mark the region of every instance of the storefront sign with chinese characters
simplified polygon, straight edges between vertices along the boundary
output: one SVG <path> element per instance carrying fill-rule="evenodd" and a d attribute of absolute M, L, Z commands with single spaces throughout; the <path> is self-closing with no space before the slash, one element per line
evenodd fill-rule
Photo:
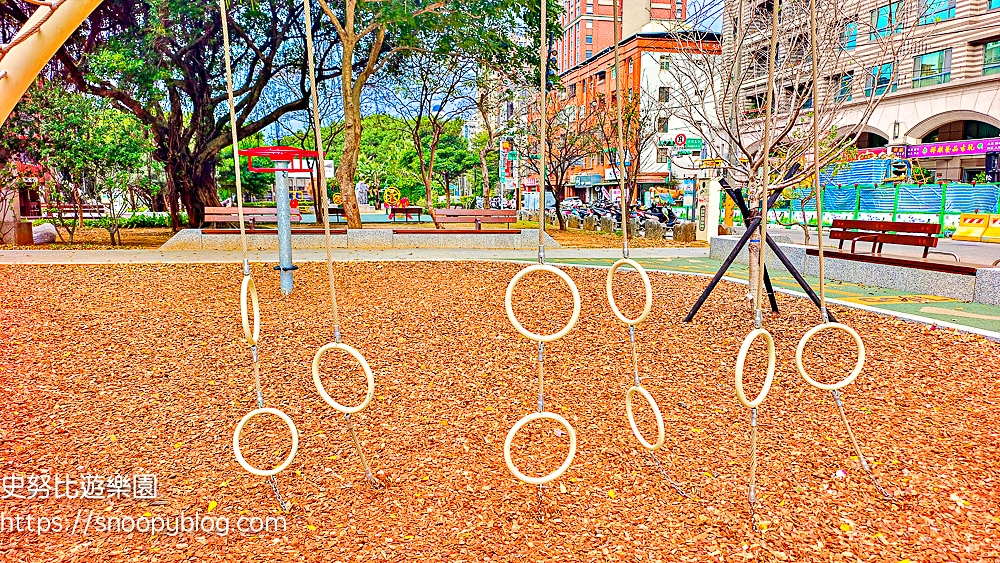
<path fill-rule="evenodd" d="M 1000 138 L 967 140 L 909 146 L 906 150 L 906 158 L 944 158 L 968 155 L 980 155 L 990 152 L 1000 151 Z"/>

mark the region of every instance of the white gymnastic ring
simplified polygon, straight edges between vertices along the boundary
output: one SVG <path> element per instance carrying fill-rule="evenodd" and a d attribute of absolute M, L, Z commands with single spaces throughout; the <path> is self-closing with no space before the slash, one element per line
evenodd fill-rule
<path fill-rule="evenodd" d="M 652 290 L 650 280 L 648 275 L 644 268 L 638 263 L 631 259 L 623 258 L 614 263 L 610 269 L 607 277 L 606 288 L 607 295 L 610 306 L 616 317 L 624 323 L 631 326 L 635 326 L 642 322 L 651 311 L 652 303 Z M 645 291 L 645 303 L 642 313 L 635 319 L 630 319 L 622 314 L 616 304 L 613 294 L 612 283 L 615 272 L 623 265 L 628 265 L 635 269 L 642 279 Z"/>
<path fill-rule="evenodd" d="M 633 433 L 642 446 L 648 450 L 653 451 L 659 450 L 662 446 L 665 440 L 665 427 L 661 412 L 657 404 L 649 392 L 640 386 L 633 386 L 626 392 L 626 413 Z M 641 394 L 650 406 L 655 416 L 657 427 L 657 440 L 655 444 L 647 442 L 642 435 L 638 428 L 633 414 L 632 397 L 635 393 Z"/>
<path fill-rule="evenodd" d="M 357 349 L 345 344 L 334 342 L 327 344 L 320 348 L 314 357 L 312 368 L 314 383 L 321 397 L 333 408 L 345 414 L 355 414 L 360 412 L 368 406 L 374 397 L 375 385 L 373 373 L 368 363 Z M 326 391 L 322 383 L 320 373 L 320 362 L 323 355 L 333 349 L 345 351 L 359 361 L 366 377 L 367 383 L 367 392 L 363 401 L 355 407 L 347 407 L 336 402 Z"/>
<path fill-rule="evenodd" d="M 574 458 L 576 450 L 576 433 L 567 420 L 558 414 L 546 411 L 531 413 L 520 419 L 511 429 L 508 433 L 504 445 L 504 458 L 509 471 L 522 482 L 539 485 L 552 481 L 561 476 L 570 466 Z M 568 457 L 556 470 L 549 474 L 541 477 L 530 477 L 522 473 L 514 464 L 511 457 L 511 445 L 516 434 L 525 424 L 538 419 L 546 419 L 555 421 L 562 425 L 566 430 L 570 440 Z"/>
<path fill-rule="evenodd" d="M 742 404 L 748 408 L 756 408 L 762 403 L 770 388 L 775 374 L 775 364 L 776 358 L 773 338 L 766 329 L 760 328 L 752 331 L 747 335 L 740 348 L 737 359 L 735 377 L 735 388 L 737 397 Z M 757 398 L 753 401 L 748 401 L 743 388 L 743 374 L 746 357 L 750 347 L 757 337 L 763 335 L 768 348 L 768 364 L 764 384 Z"/>
<path fill-rule="evenodd" d="M 251 276 L 244 276 L 241 288 L 241 298 L 240 302 L 242 322 L 245 338 L 249 346 L 255 346 L 259 340 L 260 330 L 260 319 L 259 300 L 255 285 Z M 251 331 L 247 299 L 249 293 L 252 306 L 253 316 L 253 330 Z"/>
<path fill-rule="evenodd" d="M 269 477 L 279 473 L 289 466 L 297 453 L 298 443 L 298 437 L 296 428 L 292 420 L 284 413 L 277 409 L 268 407 L 254 410 L 246 414 L 237 425 L 233 437 L 233 450 L 238 463 L 247 471 L 252 474 L 263 477 Z M 285 461 L 271 470 L 260 470 L 250 465 L 243 456 L 239 444 L 239 439 L 242 431 L 247 422 L 253 417 L 262 414 L 272 414 L 280 418 L 288 427 L 291 433 L 292 439 L 291 449 Z"/>
<path fill-rule="evenodd" d="M 521 270 L 511 280 L 507 288 L 505 298 L 505 307 L 507 315 L 516 330 L 529 339 L 542 342 L 550 342 L 563 337 L 573 328 L 578 320 L 581 308 L 581 299 L 576 285 L 568 275 L 558 268 L 545 264 L 535 264 Z M 540 335 L 527 330 L 519 323 L 514 314 L 512 306 L 512 297 L 514 288 L 521 278 L 527 274 L 536 271 L 543 271 L 552 273 L 558 276 L 569 286 L 573 299 L 573 311 L 570 319 L 566 326 L 558 332 L 548 335 Z"/>
<path fill-rule="evenodd" d="M 795 358 L 796 367 L 801 376 L 810 384 L 819 389 L 833 391 L 845 387 L 853 382 L 863 369 L 866 357 L 864 345 L 859 335 L 852 327 L 837 322 L 828 322 L 816 326 L 806 332 L 797 346 Z M 858 348 L 858 358 L 855 366 L 851 373 L 841 382 L 834 384 L 824 384 L 814 380 L 808 375 L 804 367 L 802 359 L 805 346 L 812 336 L 824 330 L 841 330 L 849 334 L 854 340 Z"/>

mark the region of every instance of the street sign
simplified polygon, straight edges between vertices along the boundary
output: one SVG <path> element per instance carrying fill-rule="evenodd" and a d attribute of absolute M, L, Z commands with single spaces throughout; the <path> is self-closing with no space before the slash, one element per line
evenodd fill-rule
<path fill-rule="evenodd" d="M 515 161 L 518 159 L 518 154 L 516 151 L 512 150 L 507 153 L 507 156 L 508 160 Z"/>
<path fill-rule="evenodd" d="M 700 168 L 721 168 L 723 165 L 723 159 L 706 159 L 701 161 Z"/>
<path fill-rule="evenodd" d="M 674 139 L 674 143 L 678 146 L 685 146 L 687 139 L 686 135 L 682 133 L 676 135 Z"/>
<path fill-rule="evenodd" d="M 685 148 L 690 149 L 703 149 L 703 140 L 699 138 L 687 138 Z"/>

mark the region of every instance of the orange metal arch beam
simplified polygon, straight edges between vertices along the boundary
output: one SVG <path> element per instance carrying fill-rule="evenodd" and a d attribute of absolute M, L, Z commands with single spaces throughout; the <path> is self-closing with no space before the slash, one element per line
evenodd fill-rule
<path fill-rule="evenodd" d="M 64 0 L 34 34 L 15 46 L 0 59 L 0 127 L 5 122 L 14 107 L 42 69 L 70 36 L 103 0 Z M 32 28 L 50 12 L 53 8 L 43 6 L 38 8 L 24 25 L 19 35 Z"/>

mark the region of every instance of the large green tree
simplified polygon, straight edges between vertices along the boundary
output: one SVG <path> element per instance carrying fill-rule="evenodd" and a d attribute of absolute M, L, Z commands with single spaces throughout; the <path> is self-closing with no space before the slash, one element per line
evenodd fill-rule
<path fill-rule="evenodd" d="M 343 4 L 317 0 L 336 31 L 340 43 L 343 60 L 352 61 L 351 72 L 344 72 L 339 81 L 344 123 L 344 141 L 337 173 L 337 181 L 343 192 L 349 228 L 361 228 L 360 217 L 353 191 L 343 186 L 353 186 L 360 152 L 363 128 L 362 113 L 362 97 L 369 80 L 398 61 L 398 55 L 410 53 L 465 54 L 487 66 L 509 66 L 513 60 L 519 65 L 538 65 L 538 48 L 513 40 L 517 35 L 537 41 L 537 34 L 529 31 L 540 26 L 540 5 L 530 0 L 416 0 L 412 2 L 388 2 L 377 0 L 345 0 Z M 549 1 L 550 24 L 555 27 L 560 10 L 558 1 Z"/>
<path fill-rule="evenodd" d="M 202 223 L 204 206 L 220 204 L 216 188 L 216 169 L 219 151 L 231 144 L 224 73 L 220 4 L 209 0 L 106 0 L 55 56 L 53 67 L 81 91 L 105 98 L 149 127 L 155 146 L 154 158 L 165 166 L 170 206 L 176 220 L 179 201 L 187 207 L 191 225 Z M 301 0 L 258 0 L 229 3 L 238 132 L 241 139 L 263 130 L 284 115 L 308 108 L 308 84 L 304 73 L 302 7 Z M 340 75 L 338 41 L 331 28 L 315 24 L 318 79 L 321 83 Z M 21 0 L 0 3 L 0 16 L 7 21 L 24 22 L 31 12 Z M 363 64 L 363 59 L 350 59 Z"/>
<path fill-rule="evenodd" d="M 127 197 L 125 191 L 135 187 L 142 188 L 137 172 L 151 148 L 143 127 L 131 114 L 120 111 L 104 99 L 72 92 L 65 83 L 45 81 L 31 87 L 5 124 L 4 134 L 0 139 L 0 160 L 21 160 L 43 167 L 48 173 L 49 180 L 45 184 L 46 199 L 49 204 L 83 204 L 85 200 L 97 200 L 103 195 L 109 200 L 109 215 L 115 220 L 123 212 Z M 71 243 L 78 221 L 61 219 L 61 214 L 57 214 L 57 223 L 67 231 Z M 116 242 L 117 222 L 108 225 L 112 243 Z"/>

